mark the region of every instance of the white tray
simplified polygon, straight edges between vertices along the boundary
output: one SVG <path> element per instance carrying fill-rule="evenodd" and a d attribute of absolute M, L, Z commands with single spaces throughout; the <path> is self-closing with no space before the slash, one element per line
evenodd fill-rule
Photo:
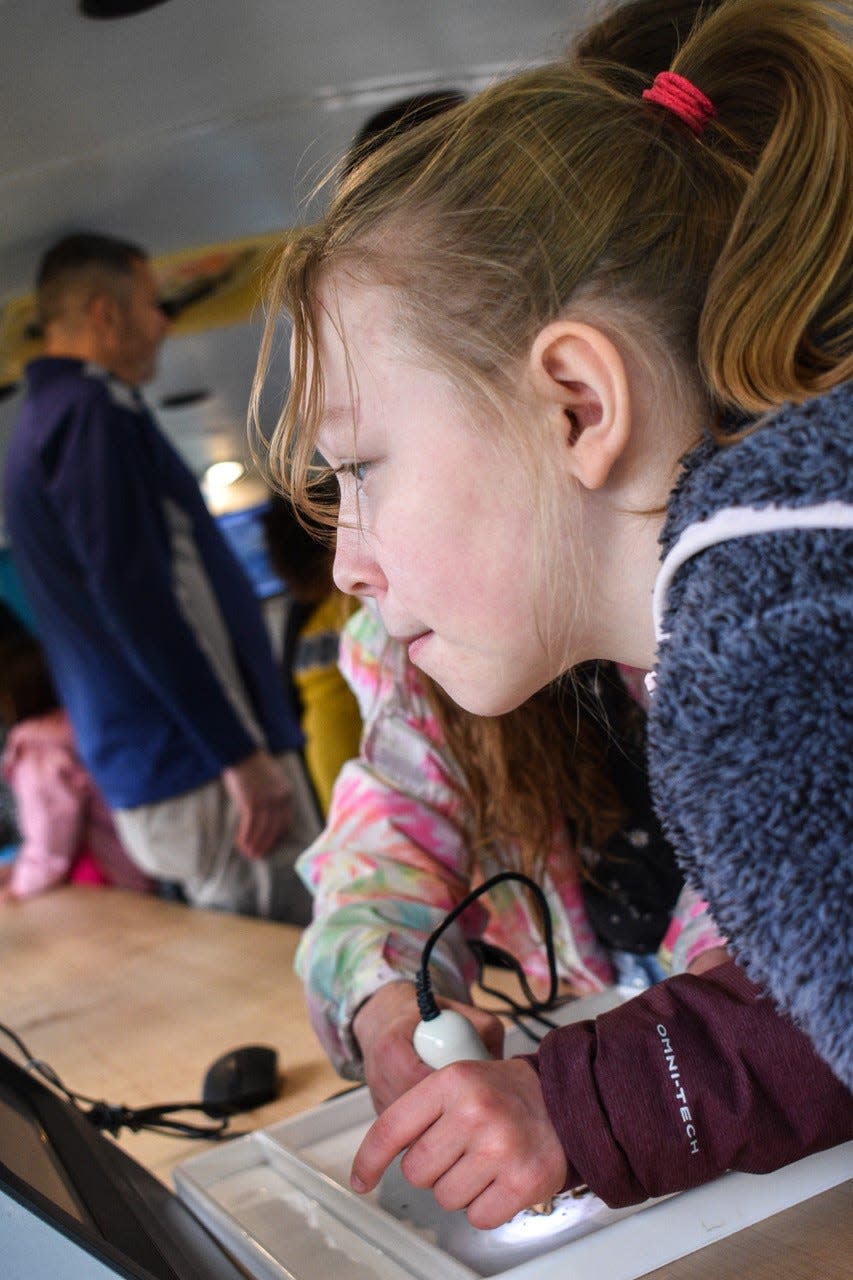
<path fill-rule="evenodd" d="M 374 1116 L 367 1090 L 357 1089 L 304 1113 L 184 1162 L 173 1171 L 177 1191 L 220 1242 L 259 1280 L 461 1280 L 496 1275 L 508 1280 L 631 1280 L 853 1177 L 853 1142 L 764 1176 L 732 1173 L 693 1191 L 621 1210 L 608 1209 L 596 1196 L 561 1196 L 548 1217 L 526 1211 L 495 1231 L 477 1231 L 462 1213 L 447 1213 L 437 1206 L 431 1193 L 410 1187 L 395 1161 L 374 1193 L 359 1198 L 347 1188 L 352 1159 Z M 625 997 L 612 991 L 605 996 L 576 1002 L 561 1020 L 593 1017 Z M 510 1033 L 506 1052 L 524 1052 L 524 1045 Z"/>

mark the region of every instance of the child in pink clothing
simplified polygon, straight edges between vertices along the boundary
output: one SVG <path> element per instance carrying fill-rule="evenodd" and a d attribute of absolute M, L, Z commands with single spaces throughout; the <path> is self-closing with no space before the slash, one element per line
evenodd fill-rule
<path fill-rule="evenodd" d="M 22 842 L 0 893 L 0 901 L 28 897 L 70 879 L 140 891 L 152 890 L 155 884 L 131 862 L 119 840 L 107 804 L 79 758 L 70 722 L 65 712 L 59 708 L 39 645 L 6 606 L 0 606 L 0 718 L 9 729 L 0 767 L 15 797 Z"/>

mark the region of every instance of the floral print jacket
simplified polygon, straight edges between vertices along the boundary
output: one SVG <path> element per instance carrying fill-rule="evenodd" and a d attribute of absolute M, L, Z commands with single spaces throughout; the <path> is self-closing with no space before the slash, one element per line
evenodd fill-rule
<path fill-rule="evenodd" d="M 409 662 L 404 647 L 389 640 L 377 618 L 365 607 L 350 620 L 342 636 L 340 666 L 359 702 L 364 724 L 360 756 L 345 764 L 336 782 L 325 832 L 304 852 L 297 867 L 314 897 L 314 919 L 303 935 L 296 959 L 316 1033 L 337 1070 L 347 1078 L 360 1079 L 360 1055 L 351 1030 L 352 1019 L 363 1002 L 385 983 L 415 977 L 424 943 L 432 931 L 477 881 L 504 868 L 479 856 L 476 869 L 465 840 L 458 772 L 445 746 L 416 669 Z M 699 953 L 721 941 L 704 905 L 688 886 L 682 891 L 656 958 L 626 974 L 626 956 L 611 954 L 594 933 L 584 905 L 577 859 L 566 832 L 557 832 L 542 885 L 552 916 L 558 971 L 564 989 L 578 996 L 596 994 L 615 982 L 647 985 L 649 978 L 682 971 Z M 531 981 L 545 984 L 548 972 L 541 925 L 519 884 L 502 883 L 466 912 L 441 938 L 433 953 L 431 972 L 437 992 L 465 1001 L 478 968 L 465 939 L 480 937 L 514 955 Z M 621 673 L 634 697 L 643 698 L 641 673 L 626 669 Z"/>

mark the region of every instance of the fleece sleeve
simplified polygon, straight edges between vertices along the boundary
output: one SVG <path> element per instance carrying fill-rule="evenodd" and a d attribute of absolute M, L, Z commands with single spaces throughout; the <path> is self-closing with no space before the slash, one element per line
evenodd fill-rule
<path fill-rule="evenodd" d="M 809 1041 L 731 961 L 699 977 L 684 975 L 664 981 L 600 1018 L 552 1031 L 528 1061 L 538 1073 L 549 1115 L 566 1152 L 569 1169 L 566 1186 L 585 1183 L 613 1208 L 697 1186 L 730 1169 L 756 1173 L 767 1172 L 853 1137 L 853 1097 L 814 1051 Z"/>
<path fill-rule="evenodd" d="M 841 1079 L 853 1088 L 853 961 L 849 923 L 853 902 L 853 530 L 795 530 L 788 533 L 759 535 L 711 548 L 685 566 L 671 593 L 677 603 L 663 620 L 672 632 L 659 653 L 658 682 L 649 718 L 649 768 L 656 807 L 688 880 L 699 889 L 740 965 L 807 1034 Z M 839 484 L 852 470 L 842 449 L 835 461 Z M 853 439 L 853 426 L 847 418 L 846 440 Z M 804 484 L 814 478 L 804 465 Z"/>

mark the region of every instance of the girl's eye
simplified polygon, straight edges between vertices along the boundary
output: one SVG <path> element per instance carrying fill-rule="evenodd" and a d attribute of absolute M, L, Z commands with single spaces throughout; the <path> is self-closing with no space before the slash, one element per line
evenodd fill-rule
<path fill-rule="evenodd" d="M 345 475 L 352 476 L 355 480 L 357 485 L 361 485 L 364 482 L 370 463 L 362 461 L 351 461 L 353 462 L 343 463 L 336 468 L 335 472 L 339 477 Z"/>

